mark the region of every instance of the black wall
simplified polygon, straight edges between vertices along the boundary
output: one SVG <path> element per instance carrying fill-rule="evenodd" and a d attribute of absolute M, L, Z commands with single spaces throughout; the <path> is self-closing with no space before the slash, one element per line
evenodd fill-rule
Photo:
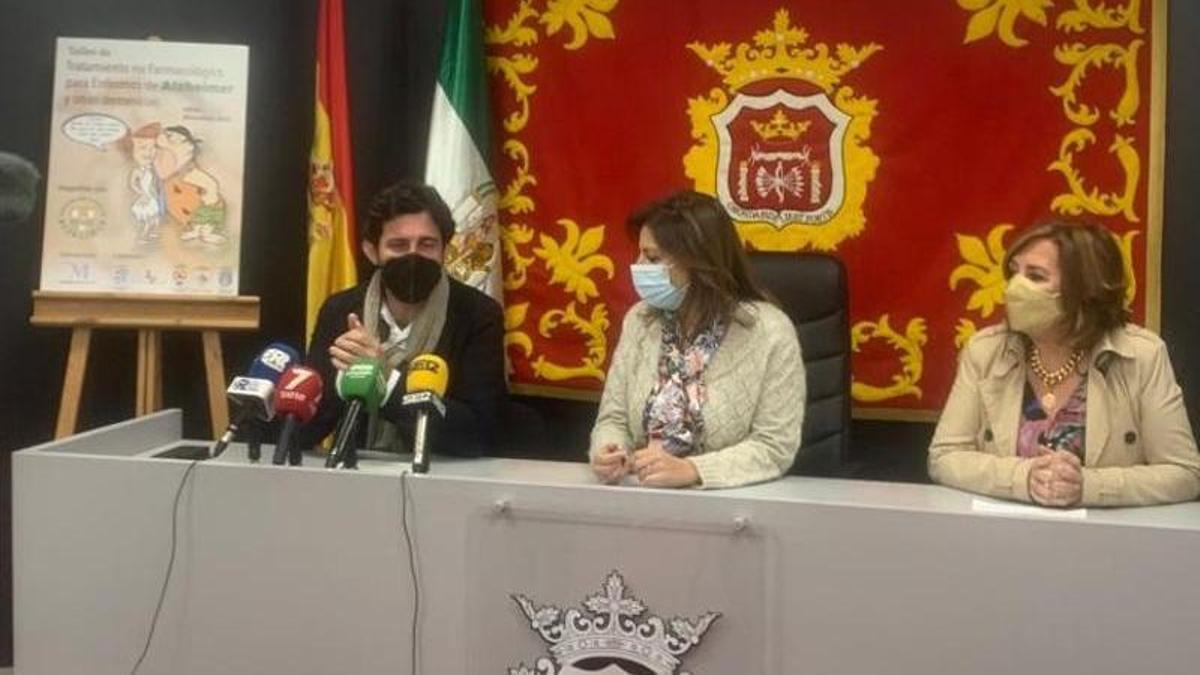
<path fill-rule="evenodd" d="M 262 332 L 250 335 L 231 335 L 225 339 L 227 371 L 239 371 L 270 338 L 300 343 L 303 324 L 305 231 L 304 192 L 311 127 L 315 0 L 158 0 L 154 2 L 131 0 L 0 0 L 0 149 L 24 155 L 45 169 L 55 36 L 135 38 L 157 35 L 165 39 L 249 44 L 251 53 L 241 291 L 262 298 Z M 442 0 L 346 0 L 358 204 L 389 178 L 420 175 L 440 33 Z M 28 224 L 0 226 L 0 487 L 0 665 L 11 664 L 10 451 L 48 439 L 52 433 L 68 341 L 67 330 L 30 328 L 30 292 L 37 284 L 42 216 L 40 210 Z M 1195 74 L 1200 46 L 1192 36 L 1200 27 L 1200 3 L 1174 0 L 1171 9 L 1163 330 L 1193 413 L 1200 407 L 1200 321 L 1191 299 L 1200 288 L 1197 224 L 1200 219 L 1200 82 Z M 134 409 L 134 334 L 105 331 L 95 336 L 79 425 L 84 429 L 128 418 Z M 855 454 L 867 477 L 919 480 L 923 475 L 923 451 L 932 429 L 927 425 L 860 423 L 854 428 Z M 186 433 L 204 437 L 208 428 L 198 336 L 180 334 L 166 336 L 165 404 L 187 410 Z M 589 420 L 587 407 L 550 401 L 553 420 L 573 419 L 567 438 L 582 438 Z"/>
<path fill-rule="evenodd" d="M 316 0 L 209 0 L 205 2 L 112 0 L 101 3 L 84 0 L 0 0 L 0 148 L 29 158 L 44 171 L 46 165 L 55 37 L 64 36 L 137 39 L 155 35 L 167 40 L 249 44 L 250 64 L 241 293 L 262 298 L 262 331 L 256 334 L 230 334 L 224 339 L 226 370 L 232 373 L 244 368 L 265 343 L 276 338 L 300 345 L 304 325 L 305 190 L 312 121 Z M 350 0 L 346 1 L 356 166 L 360 204 L 388 178 L 421 173 L 443 11 L 441 1 Z M 11 624 L 10 451 L 49 439 L 52 435 L 69 335 L 66 329 L 32 328 L 30 292 L 38 285 L 42 214 L 40 209 L 29 223 L 0 226 L 0 426 L 0 666 L 12 663 Z M 105 330 L 94 335 L 79 424 L 81 430 L 129 418 L 134 406 L 135 333 Z M 192 437 L 207 437 L 208 429 L 199 336 L 165 334 L 164 404 L 188 410 L 184 429 Z"/>

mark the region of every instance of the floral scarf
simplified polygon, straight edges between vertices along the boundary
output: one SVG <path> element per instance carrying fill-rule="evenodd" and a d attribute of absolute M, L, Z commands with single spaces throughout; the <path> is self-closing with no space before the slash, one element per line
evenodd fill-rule
<path fill-rule="evenodd" d="M 706 387 L 703 381 L 703 374 L 709 362 L 718 349 L 725 334 L 726 326 L 720 322 L 715 322 L 697 335 L 690 344 L 684 344 L 677 320 L 669 318 L 663 322 L 662 346 L 658 366 L 658 381 L 648 397 L 644 410 L 643 419 L 648 438 L 661 440 L 666 451 L 677 456 L 686 456 L 696 450 L 703 432 L 702 408 L 706 399 Z"/>

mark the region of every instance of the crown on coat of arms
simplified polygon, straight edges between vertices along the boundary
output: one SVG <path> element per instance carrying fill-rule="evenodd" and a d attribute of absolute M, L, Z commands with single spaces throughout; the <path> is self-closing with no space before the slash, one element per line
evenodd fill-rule
<path fill-rule="evenodd" d="M 780 78 L 803 79 L 830 93 L 844 75 L 858 67 L 883 46 L 873 43 L 858 47 L 847 44 L 836 44 L 831 55 L 829 46 L 823 43 L 807 46 L 809 34 L 802 26 L 791 26 L 789 12 L 781 8 L 775 15 L 773 28 L 756 32 L 752 44 L 742 43 L 735 47 L 727 43 L 705 45 L 699 42 L 690 43 L 688 47 L 723 77 L 726 85 L 735 91 L 755 82 Z"/>
<path fill-rule="evenodd" d="M 766 123 L 751 121 L 750 125 L 761 139 L 765 141 L 780 140 L 796 140 L 806 132 L 811 125 L 811 121 L 792 122 L 781 108 L 776 110 L 775 115 Z"/>
<path fill-rule="evenodd" d="M 538 607 L 522 594 L 512 596 L 535 630 L 550 647 L 550 651 L 561 668 L 585 659 L 606 657 L 626 660 L 644 666 L 658 675 L 670 675 L 679 667 L 680 657 L 696 646 L 720 613 L 708 612 L 694 620 L 675 617 L 668 622 L 653 614 L 643 620 L 638 620 L 647 610 L 641 601 L 626 594 L 625 582 L 620 573 L 614 570 L 608 575 L 601 594 L 590 596 L 582 603 L 587 612 L 572 608 L 565 611 L 553 606 Z"/>

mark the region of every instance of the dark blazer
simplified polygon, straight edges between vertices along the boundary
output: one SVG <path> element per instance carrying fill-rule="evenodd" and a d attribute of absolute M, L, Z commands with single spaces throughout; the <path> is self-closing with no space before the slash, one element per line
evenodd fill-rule
<path fill-rule="evenodd" d="M 449 365 L 449 380 L 445 398 L 446 418 L 429 417 L 428 442 L 433 452 L 463 456 L 482 456 L 492 445 L 497 418 L 506 396 L 503 314 L 497 301 L 477 290 L 451 278 L 446 320 L 435 350 Z M 347 328 L 347 316 L 352 312 L 362 316 L 367 283 L 328 297 L 320 311 L 306 362 L 324 378 L 325 394 L 315 417 L 298 433 L 300 448 L 310 448 L 334 430 L 346 406 L 335 393 L 336 371 L 329 354 L 329 347 Z M 416 416 L 401 405 L 405 379 L 402 364 L 400 381 L 380 410 L 382 417 L 398 426 L 402 438 L 411 442 Z"/>

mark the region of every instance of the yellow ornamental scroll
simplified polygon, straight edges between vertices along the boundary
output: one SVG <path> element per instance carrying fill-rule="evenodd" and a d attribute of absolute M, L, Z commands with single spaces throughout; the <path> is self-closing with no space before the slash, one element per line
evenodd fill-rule
<path fill-rule="evenodd" d="M 1133 125 L 1141 100 L 1140 86 L 1137 79 L 1139 50 L 1144 44 L 1144 40 L 1134 40 L 1127 48 L 1113 43 L 1089 46 L 1078 43 L 1057 46 L 1054 53 L 1056 61 L 1073 67 L 1064 83 L 1049 89 L 1053 94 L 1062 99 L 1064 115 L 1073 123 L 1084 126 L 1093 125 L 1101 116 L 1098 108 L 1078 101 L 1079 91 L 1090 69 L 1106 66 L 1120 69 L 1123 73 L 1125 85 L 1123 94 L 1109 115 L 1118 126 Z"/>
<path fill-rule="evenodd" d="M 535 357 L 536 346 L 525 325 L 531 303 L 517 303 L 505 311 L 505 347 L 518 349 L 531 361 L 535 373 L 544 380 L 559 381 L 576 378 L 604 379 L 603 365 L 607 355 L 607 307 L 600 302 L 582 316 L 576 303 L 582 304 L 601 295 L 597 283 L 590 274 L 599 269 L 610 282 L 615 274 L 612 260 L 598 251 L 603 243 L 604 226 L 581 231 L 576 221 L 565 217 L 556 222 L 566 230 L 562 242 L 544 233 L 537 237 L 540 244 L 527 254 L 536 234 L 534 227 L 515 218 L 528 219 L 538 207 L 530 190 L 538 185 L 537 177 L 532 173 L 529 147 L 520 138 L 532 115 L 537 86 L 529 81 L 538 69 L 539 60 L 527 50 L 540 41 L 539 24 L 550 38 L 566 28 L 572 37 L 562 46 L 568 50 L 579 50 L 592 38 L 615 40 L 615 30 L 607 14 L 614 10 L 620 0 L 548 0 L 540 7 L 532 0 L 522 0 L 513 14 L 501 24 L 485 27 L 485 43 L 490 48 L 485 64 L 491 76 L 499 78 L 513 99 L 502 123 L 506 135 L 500 145 L 504 156 L 512 164 L 511 178 L 503 188 L 497 206 L 505 220 L 501 227 L 501 245 L 505 261 L 504 290 L 518 291 L 528 283 L 528 268 L 540 258 L 550 273 L 550 285 L 562 286 L 566 294 L 563 307 L 544 312 L 538 322 L 538 332 L 546 338 L 565 325 L 586 338 L 587 351 L 579 364 L 571 366 L 554 363 L 541 354 Z M 516 51 L 501 53 L 500 47 Z"/>
<path fill-rule="evenodd" d="M 1123 188 L 1116 192 L 1103 192 L 1097 187 L 1087 187 L 1084 177 L 1074 165 L 1074 155 L 1096 142 L 1096 134 L 1085 128 L 1078 128 L 1068 133 L 1061 142 L 1059 158 L 1048 166 L 1048 170 L 1061 173 L 1066 180 L 1069 191 L 1054 198 L 1050 207 L 1057 212 L 1076 216 L 1085 213 L 1104 216 L 1123 215 L 1126 220 L 1134 223 L 1142 221 L 1136 212 L 1135 199 L 1140 178 L 1141 161 L 1130 137 L 1116 135 L 1108 151 L 1115 156 L 1124 174 Z"/>
<path fill-rule="evenodd" d="M 1065 32 L 1081 32 L 1091 29 L 1107 30 L 1124 28 L 1135 34 L 1141 34 L 1145 32 L 1140 22 L 1141 0 L 1129 0 L 1126 4 L 1109 7 L 1108 0 L 1097 0 L 1095 5 L 1092 0 L 1074 0 L 1075 9 L 1062 12 L 1056 22 L 1056 27 Z"/>
<path fill-rule="evenodd" d="M 889 315 L 883 314 L 877 322 L 864 321 L 855 324 L 851 330 L 851 349 L 857 353 L 865 343 L 874 340 L 884 340 L 900 354 L 901 373 L 893 375 L 891 385 L 874 385 L 852 380 L 851 393 L 854 400 L 862 402 L 878 402 L 908 396 L 920 399 L 924 395 L 918 384 L 922 378 L 924 367 L 923 347 L 928 342 L 925 319 L 919 317 L 911 319 L 906 326 L 904 333 L 898 333 L 891 327 Z"/>

